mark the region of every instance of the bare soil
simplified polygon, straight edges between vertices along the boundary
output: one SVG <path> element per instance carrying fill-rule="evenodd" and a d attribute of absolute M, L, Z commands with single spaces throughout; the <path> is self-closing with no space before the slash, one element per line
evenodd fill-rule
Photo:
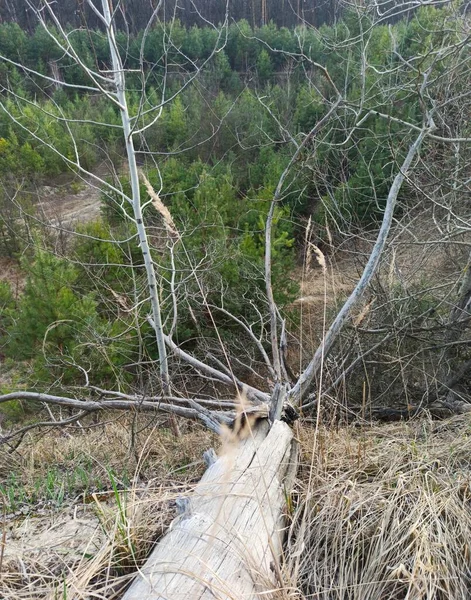
<path fill-rule="evenodd" d="M 72 174 L 65 174 L 52 183 L 39 188 L 37 207 L 39 214 L 43 216 L 45 220 L 56 226 L 65 227 L 69 229 L 80 223 L 89 222 L 100 217 L 100 185 L 96 178 L 91 176 L 85 178 Z M 110 167 L 105 163 L 101 163 L 92 174 L 99 178 L 104 179 L 110 175 Z"/>
<path fill-rule="evenodd" d="M 73 231 L 77 226 L 100 218 L 100 185 L 96 178 L 106 179 L 112 173 L 109 165 L 102 163 L 96 167 L 91 176 L 85 178 L 73 173 L 63 173 L 36 190 L 35 217 L 46 227 L 50 225 L 60 234 Z M 20 293 L 24 286 L 24 276 L 21 271 L 16 260 L 5 257 L 0 257 L 0 281 L 6 281 L 10 284 L 14 293 Z"/>
<path fill-rule="evenodd" d="M 28 515 L 22 518 L 18 518 L 6 524 L 6 539 L 4 555 L 5 566 L 9 564 L 11 569 L 18 560 L 38 559 L 44 553 L 52 553 L 62 560 L 73 561 L 80 559 L 85 553 L 93 554 L 103 545 L 105 534 L 102 529 L 94 506 L 83 505 L 71 506 L 61 510 L 53 510 L 46 514 Z"/>
<path fill-rule="evenodd" d="M 24 278 L 21 273 L 17 261 L 13 259 L 5 257 L 0 257 L 0 281 L 5 281 L 9 283 L 14 294 L 18 295 L 24 287 Z"/>

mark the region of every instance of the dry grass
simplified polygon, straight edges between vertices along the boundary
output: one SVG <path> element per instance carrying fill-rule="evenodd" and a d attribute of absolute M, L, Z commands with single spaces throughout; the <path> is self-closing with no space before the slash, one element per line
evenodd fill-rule
<path fill-rule="evenodd" d="M 471 592 L 470 554 L 471 526 L 471 421 L 467 415 L 443 423 L 420 421 L 407 424 L 319 430 L 300 426 L 301 462 L 294 505 L 289 507 L 293 519 L 283 569 L 284 584 L 266 596 L 274 599 L 437 600 L 470 598 Z M 93 430 L 71 437 L 52 432 L 24 450 L 25 482 L 36 471 L 44 475 L 49 467 L 70 453 L 72 462 L 88 452 L 98 473 L 107 464 L 117 473 L 106 492 L 90 492 L 86 503 L 78 500 L 41 516 L 29 515 L 30 523 L 37 517 L 42 526 L 29 528 L 42 548 L 14 554 L 11 549 L 19 540 L 12 534 L 28 519 L 16 516 L 7 525 L 7 545 L 0 578 L 1 600 L 119 598 L 137 566 L 174 517 L 175 497 L 188 492 L 202 473 L 201 452 L 215 442 L 202 430 L 187 430 L 181 440 L 175 440 L 166 432 L 154 431 L 141 439 L 137 455 L 129 454 L 129 433 L 123 423 L 110 423 L 100 432 Z M 131 464 L 135 470 L 130 487 L 120 490 L 118 467 Z M 68 553 L 61 536 L 73 522 L 76 526 Z M 51 544 L 45 548 L 49 531 Z"/>
<path fill-rule="evenodd" d="M 211 436 L 200 428 L 188 428 L 179 440 L 174 439 L 167 430 L 148 428 L 138 436 L 134 448 L 130 450 L 130 422 L 114 421 L 104 426 L 70 433 L 53 432 L 32 439 L 21 447 L 21 455 L 11 456 L 9 466 L 15 473 L 17 488 L 22 490 L 22 502 L 16 504 L 14 513 L 5 495 L 6 518 L 3 525 L 6 539 L 3 560 L 0 566 L 0 599 L 5 600 L 118 598 L 135 571 L 143 562 L 153 544 L 164 532 L 175 515 L 177 498 L 189 492 L 204 470 L 201 453 L 212 444 Z M 42 497 L 38 493 L 37 482 L 49 478 L 51 473 L 64 473 L 64 478 L 55 477 L 50 485 L 56 490 L 75 469 L 86 467 L 90 473 L 78 495 L 60 496 L 60 502 L 47 502 L 49 488 L 41 487 Z M 0 476 L 4 486 L 7 469 Z M 130 481 L 128 486 L 123 485 L 127 476 Z M 141 422 L 136 425 L 138 430 L 145 424 Z"/>
<path fill-rule="evenodd" d="M 164 532 L 175 515 L 174 504 L 180 490 L 183 494 L 189 487 L 164 485 L 143 490 L 129 490 L 107 499 L 96 494 L 90 506 L 67 511 L 68 518 L 63 518 L 64 510 L 58 511 L 54 516 L 42 517 L 36 525 L 30 523 L 30 531 L 36 535 L 35 539 L 29 538 L 29 547 L 22 538 L 23 553 L 15 553 L 9 556 L 9 540 L 7 535 L 6 553 L 1 578 L 2 600 L 56 599 L 117 598 L 144 560 L 153 544 Z"/>
<path fill-rule="evenodd" d="M 0 446 L 0 483 L 4 483 L 8 475 L 15 474 L 17 484 L 27 492 L 35 489 L 38 481 L 45 481 L 52 472 L 58 474 L 55 483 L 60 483 L 78 471 L 85 471 L 88 480 L 76 481 L 77 493 L 100 491 L 99 483 L 110 489 L 110 471 L 118 480 L 121 487 L 135 479 L 148 482 L 155 480 L 162 481 L 171 476 L 178 479 L 194 463 L 200 466 L 196 473 L 201 471 L 201 452 L 213 443 L 213 437 L 200 427 L 187 426 L 181 439 L 177 440 L 167 428 L 163 428 L 161 422 L 144 417 L 134 423 L 135 435 L 131 430 L 131 417 L 108 420 L 103 426 L 84 422 L 85 427 L 74 426 L 63 430 L 50 431 L 45 435 L 31 435 L 21 445 L 16 453 L 10 454 L 5 446 Z M 71 485 L 70 493 L 76 490 Z"/>
<path fill-rule="evenodd" d="M 300 436 L 305 466 L 301 474 L 300 502 L 293 525 L 287 553 L 287 567 L 291 580 L 306 598 L 371 600 L 406 599 L 466 599 L 471 595 L 471 575 L 469 564 L 471 537 L 471 427 L 469 419 L 461 417 L 443 425 L 423 421 L 416 423 L 334 431 L 319 430 L 314 456 L 312 430 L 301 430 Z"/>

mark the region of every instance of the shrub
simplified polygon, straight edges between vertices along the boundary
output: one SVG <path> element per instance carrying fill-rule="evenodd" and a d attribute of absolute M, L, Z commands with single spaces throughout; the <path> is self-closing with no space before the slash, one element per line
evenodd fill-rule
<path fill-rule="evenodd" d="M 81 296 L 74 288 L 78 274 L 76 269 L 66 261 L 38 249 L 32 263 L 28 266 L 23 263 L 28 273 L 25 289 L 14 314 L 9 312 L 12 323 L 8 330 L 9 339 L 7 345 L 8 356 L 21 360 L 37 356 L 43 344 L 61 354 L 68 354 L 72 349 L 80 332 L 85 326 L 96 318 L 96 303 L 91 294 Z"/>

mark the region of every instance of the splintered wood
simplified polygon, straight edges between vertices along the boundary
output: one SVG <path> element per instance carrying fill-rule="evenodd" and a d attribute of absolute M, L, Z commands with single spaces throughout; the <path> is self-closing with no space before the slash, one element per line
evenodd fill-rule
<path fill-rule="evenodd" d="M 285 489 L 290 489 L 296 469 L 296 450 L 291 429 L 284 422 L 276 421 L 268 434 L 262 426 L 254 435 L 236 447 L 229 447 L 219 459 L 209 467 L 186 504 L 184 513 L 173 522 L 169 531 L 159 543 L 125 595 L 122 600 L 248 600 L 262 597 L 270 598 L 269 591 L 276 589 L 276 578 L 282 546 L 286 497 Z"/>

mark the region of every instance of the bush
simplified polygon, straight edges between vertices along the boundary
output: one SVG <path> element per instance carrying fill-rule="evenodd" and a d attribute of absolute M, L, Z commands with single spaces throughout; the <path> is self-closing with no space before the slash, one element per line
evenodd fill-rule
<path fill-rule="evenodd" d="M 7 328 L 8 337 L 7 350 L 8 356 L 20 360 L 33 358 L 41 352 L 41 348 L 47 347 L 56 353 L 66 355 L 70 353 L 81 331 L 96 318 L 96 303 L 91 294 L 81 296 L 74 288 L 78 275 L 77 270 L 67 262 L 41 250 L 37 250 L 32 265 L 23 264 L 28 273 L 25 289 L 15 311 L 6 311 L 13 324 Z"/>

